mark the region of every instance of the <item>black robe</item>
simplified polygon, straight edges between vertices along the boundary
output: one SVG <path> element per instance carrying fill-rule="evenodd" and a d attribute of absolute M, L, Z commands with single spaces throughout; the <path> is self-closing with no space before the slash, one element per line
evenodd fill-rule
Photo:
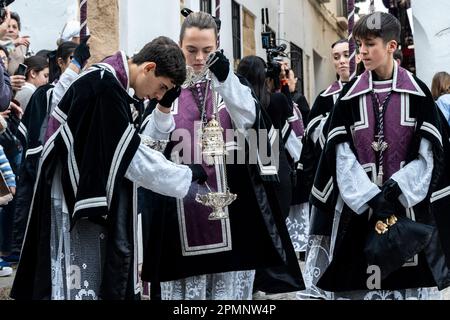
<path fill-rule="evenodd" d="M 245 165 L 227 164 L 227 169 L 228 184 L 231 192 L 240 195 L 229 207 L 231 233 L 233 244 L 232 250 L 217 253 L 189 256 L 183 256 L 182 252 L 178 221 L 176 199 L 160 195 L 141 188 L 139 192 L 139 211 L 142 215 L 144 247 L 144 258 L 141 276 L 143 280 L 156 284 L 160 282 L 180 279 L 192 276 L 238 270 L 264 269 L 270 267 L 279 267 L 264 274 L 273 274 L 277 283 L 271 282 L 273 289 L 279 292 L 301 290 L 304 286 L 300 270 L 285 223 L 285 213 L 281 203 L 276 195 L 279 188 L 278 176 L 262 176 L 257 165 Z M 257 118 L 254 125 L 254 129 L 265 129 L 267 125 L 271 123 L 267 114 L 257 103 Z M 270 289 L 262 286 L 267 283 L 265 276 L 254 286 L 260 286 L 260 289 Z M 165 152 L 166 158 L 170 155 L 173 145 L 169 144 Z M 248 161 L 248 151 L 245 157 Z M 274 281 L 273 277 L 268 281 Z"/>
<path fill-rule="evenodd" d="M 61 183 L 71 219 L 72 227 L 79 218 L 87 218 L 94 222 L 104 224 L 108 232 L 106 253 L 99 297 L 103 299 L 135 299 L 134 286 L 132 279 L 134 265 L 133 260 L 134 241 L 133 226 L 133 184 L 123 177 L 140 143 L 140 139 L 133 126 L 131 113 L 129 105 L 134 101 L 111 72 L 103 67 L 94 67 L 72 83 L 55 111 L 60 119 L 65 120 L 58 131 L 45 145 L 42 153 L 26 236 L 11 294 L 14 299 L 49 299 L 51 294 L 50 228 L 51 224 L 51 183 L 57 166 L 62 166 Z"/>
<path fill-rule="evenodd" d="M 309 114 L 308 123 L 306 127 L 305 134 L 302 140 L 303 147 L 299 163 L 299 170 L 298 175 L 300 183 L 297 189 L 298 195 L 301 201 L 297 203 L 308 202 L 313 183 L 323 146 L 324 141 L 321 135 L 318 140 L 314 142 L 312 139 L 312 134 L 320 124 L 322 119 L 327 118 L 334 105 L 334 94 L 323 96 L 324 93 L 330 89 L 328 89 L 321 92 L 316 99 Z"/>
<path fill-rule="evenodd" d="M 292 100 L 297 104 L 302 116 L 304 126 L 306 127 L 308 124 L 308 119 L 310 118 L 309 113 L 310 115 L 311 110 L 307 101 L 304 95 L 297 91 L 292 94 Z"/>
<path fill-rule="evenodd" d="M 43 147 L 42 130 L 43 123 L 48 119 L 51 102 L 53 85 L 50 84 L 39 87 L 33 94 L 27 106 L 27 108 L 21 120 L 17 136 L 23 147 L 22 161 L 19 172 L 20 178 L 17 185 L 16 202 L 14 217 L 12 252 L 20 252 L 22 245 L 26 227 L 30 207 L 33 195 L 33 190 L 36 178 L 40 155 Z"/>
<path fill-rule="evenodd" d="M 441 128 L 441 120 L 428 88 L 424 83 L 411 75 L 426 96 L 409 95 L 409 116 L 416 119 L 416 123 L 412 141 L 408 148 L 406 164 L 417 158 L 421 139 L 426 138 L 432 145 L 434 164 L 432 178 L 426 198 L 414 207 L 416 221 L 437 227 L 437 231 L 434 234 L 430 245 L 418 254 L 418 265 L 397 269 L 381 282 L 381 289 L 388 290 L 437 286 L 440 290 L 450 285 L 450 275 L 448 267 L 450 266 L 450 238 L 447 231 L 450 226 L 448 211 L 450 197 L 445 192 L 450 183 L 448 136 Z M 341 99 L 352 87 L 358 79 L 355 79 L 345 86 L 324 128 L 324 134 L 327 139 L 319 164 L 314 183 L 315 192 L 311 194 L 310 201 L 317 209 L 311 216 L 310 234 L 330 236 L 332 228 L 335 209 L 339 192 L 336 179 L 336 146 L 346 141 L 358 158 L 350 129 L 360 120 L 359 96 L 345 101 Z M 329 291 L 367 290 L 368 266 L 363 250 L 368 230 L 373 228 L 368 221 L 368 210 L 359 216 L 344 204 L 340 219 L 331 263 L 319 280 L 317 287 Z"/>

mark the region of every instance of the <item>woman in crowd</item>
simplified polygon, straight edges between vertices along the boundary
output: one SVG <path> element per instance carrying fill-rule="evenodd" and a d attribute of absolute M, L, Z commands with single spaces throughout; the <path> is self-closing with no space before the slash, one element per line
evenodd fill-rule
<path fill-rule="evenodd" d="M 25 75 L 25 83 L 21 90 L 16 93 L 15 98 L 20 104 L 23 111 L 25 111 L 29 101 L 31 97 L 37 88 L 48 83 L 49 75 L 49 66 L 47 61 L 44 57 L 38 56 L 34 56 L 26 59 L 24 63 L 27 67 Z"/>

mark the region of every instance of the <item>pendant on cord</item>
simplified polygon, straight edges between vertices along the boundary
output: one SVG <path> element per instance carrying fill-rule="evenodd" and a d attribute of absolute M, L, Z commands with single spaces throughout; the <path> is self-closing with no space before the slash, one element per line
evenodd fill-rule
<path fill-rule="evenodd" d="M 384 152 L 388 147 L 389 146 L 387 142 L 384 141 L 378 142 L 373 141 L 371 145 L 372 149 L 376 152 Z"/>

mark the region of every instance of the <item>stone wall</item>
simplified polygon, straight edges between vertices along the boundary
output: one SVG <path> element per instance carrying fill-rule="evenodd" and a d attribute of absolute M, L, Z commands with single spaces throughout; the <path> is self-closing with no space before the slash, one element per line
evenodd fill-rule
<path fill-rule="evenodd" d="M 92 1 L 88 1 L 88 26 L 90 31 L 91 37 L 89 41 L 91 50 L 91 56 L 90 63 L 95 63 L 100 61 L 105 57 L 119 50 L 119 9 L 118 0 L 98 0 Z"/>

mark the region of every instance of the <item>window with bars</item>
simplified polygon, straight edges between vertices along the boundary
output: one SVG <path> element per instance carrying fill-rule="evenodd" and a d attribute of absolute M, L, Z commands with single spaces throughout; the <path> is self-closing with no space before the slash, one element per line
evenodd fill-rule
<path fill-rule="evenodd" d="M 232 26 L 233 48 L 233 56 L 235 60 L 237 60 L 241 59 L 241 24 L 240 5 L 234 1 L 232 1 Z"/>
<path fill-rule="evenodd" d="M 200 0 L 200 11 L 205 12 L 211 14 L 212 14 L 212 5 L 211 0 Z"/>
<path fill-rule="evenodd" d="M 303 62 L 303 50 L 299 47 L 293 43 L 291 41 L 290 45 L 291 67 L 295 75 L 298 79 L 297 84 L 297 88 L 296 88 L 299 93 L 304 94 L 304 83 Z"/>

